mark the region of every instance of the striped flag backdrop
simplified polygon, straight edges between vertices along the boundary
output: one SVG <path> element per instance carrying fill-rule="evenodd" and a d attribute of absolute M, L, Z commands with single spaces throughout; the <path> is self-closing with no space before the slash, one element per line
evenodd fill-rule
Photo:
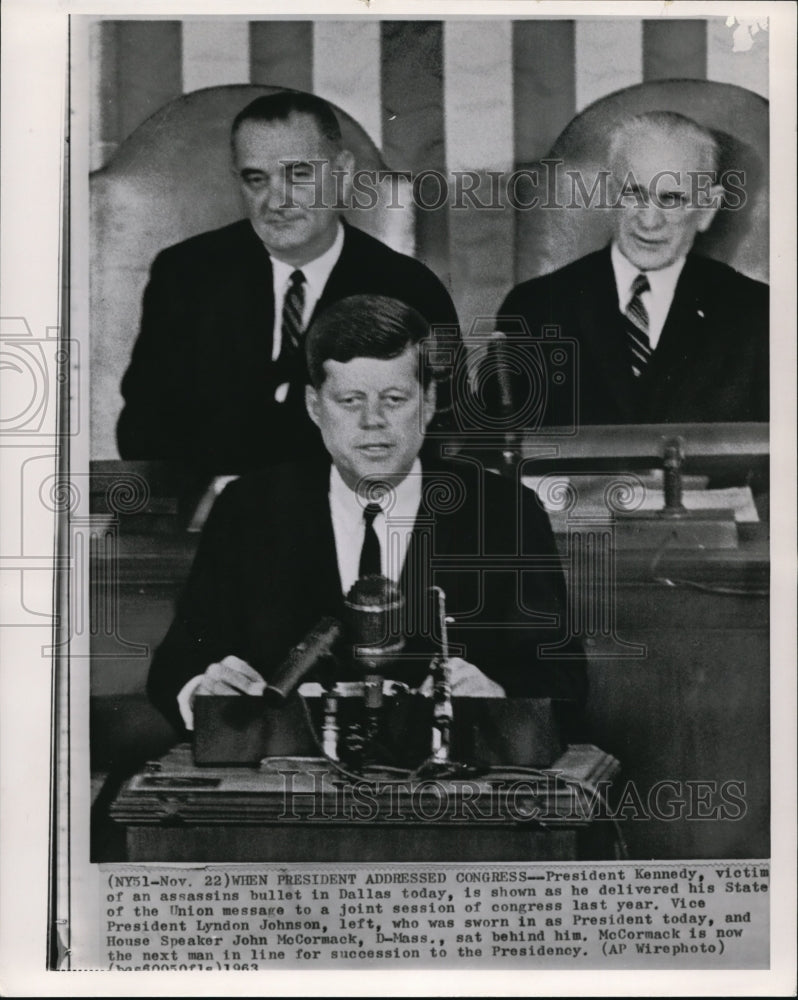
<path fill-rule="evenodd" d="M 95 81 L 93 168 L 100 167 L 133 129 L 166 102 L 198 88 L 234 83 L 258 83 L 313 91 L 341 106 L 360 122 L 394 168 L 509 166 L 541 157 L 575 113 L 606 94 L 635 83 L 666 78 L 691 78 L 733 83 L 768 97 L 767 45 L 755 33 L 750 50 L 740 46 L 740 25 L 723 18 L 670 20 L 630 18 L 562 20 L 339 21 L 263 20 L 188 17 L 174 20 L 99 20 L 92 23 Z M 467 130 L 455 126 L 465 116 L 471 125 Z"/>
<path fill-rule="evenodd" d="M 380 20 L 376 18 L 306 20 L 184 17 L 169 20 L 95 19 L 90 22 L 92 78 L 91 157 L 94 170 L 106 164 L 120 144 L 139 124 L 168 102 L 197 89 L 226 84 L 255 83 L 317 92 L 352 115 L 382 150 L 387 164 L 395 170 L 451 172 L 465 170 L 510 172 L 543 157 L 575 114 L 603 96 L 637 83 L 680 78 L 732 83 L 768 97 L 767 22 L 739 22 L 732 18 L 687 19 L 647 18 Z M 416 211 L 415 251 L 449 284 L 461 318 L 485 314 L 515 282 L 513 212 L 480 211 L 476 227 L 471 212 L 451 212 L 445 204 L 440 210 Z"/>

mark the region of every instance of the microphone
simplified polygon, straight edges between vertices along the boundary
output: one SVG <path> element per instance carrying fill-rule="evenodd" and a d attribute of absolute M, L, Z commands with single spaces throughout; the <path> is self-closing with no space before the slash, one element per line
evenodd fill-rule
<path fill-rule="evenodd" d="M 402 612 L 404 605 L 403 597 L 393 582 L 381 575 L 367 575 L 355 582 L 345 599 L 346 619 L 352 652 L 352 660 L 355 670 L 364 674 L 364 692 L 365 728 L 362 746 L 353 747 L 355 760 L 364 763 L 374 762 L 380 755 L 379 741 L 380 723 L 383 705 L 383 678 L 392 660 L 404 647 Z"/>
<path fill-rule="evenodd" d="M 394 583 L 382 575 L 367 575 L 354 583 L 344 601 L 349 637 L 352 644 L 352 653 L 354 664 L 366 674 L 383 673 L 389 662 L 404 649 L 403 621 L 404 599 Z"/>
<path fill-rule="evenodd" d="M 520 443 L 521 437 L 513 422 L 517 415 L 516 396 L 512 375 L 511 357 L 505 332 L 496 330 L 491 335 L 491 342 L 498 393 L 498 412 L 506 427 L 502 452 L 503 465 L 506 473 L 512 474 L 520 461 Z"/>
<path fill-rule="evenodd" d="M 293 647 L 266 686 L 262 696 L 270 707 L 281 707 L 311 671 L 325 661 L 334 658 L 334 648 L 341 638 L 343 631 L 341 624 L 334 618 L 324 617 L 315 625 L 297 645 Z"/>

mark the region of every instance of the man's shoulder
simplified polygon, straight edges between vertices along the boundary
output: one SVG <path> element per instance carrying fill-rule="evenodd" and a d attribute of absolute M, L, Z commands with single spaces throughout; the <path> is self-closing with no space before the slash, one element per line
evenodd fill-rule
<path fill-rule="evenodd" d="M 426 515 L 434 526 L 435 544 L 441 551 L 454 552 L 480 551 L 506 554 L 526 552 L 555 555 L 555 547 L 548 516 L 535 491 L 526 487 L 515 477 L 508 477 L 479 463 L 455 460 L 439 462 L 424 469 L 422 504 Z"/>
<path fill-rule="evenodd" d="M 413 261 L 411 257 L 393 249 L 386 243 L 345 220 L 344 225 L 345 240 L 344 247 L 345 251 L 353 251 Z"/>
<path fill-rule="evenodd" d="M 746 297 L 768 298 L 769 288 L 768 284 L 750 277 L 737 270 L 731 266 L 716 259 L 697 253 L 689 253 L 687 260 L 687 264 L 693 276 L 706 287 L 721 290 L 725 294 L 731 291 Z"/>
<path fill-rule="evenodd" d="M 536 298 L 545 292 L 550 295 L 564 294 L 571 295 L 577 290 L 596 280 L 597 276 L 603 276 L 610 263 L 609 248 L 602 248 L 568 263 L 561 267 L 518 283 L 508 294 L 504 303 Z"/>
<path fill-rule="evenodd" d="M 506 476 L 468 457 L 439 458 L 426 456 L 423 467 L 423 481 L 426 494 L 444 511 L 455 511 L 474 504 L 486 503 L 488 509 L 496 510 L 498 505 L 509 511 L 518 504 L 537 503 L 537 497 L 534 491 L 522 486 L 516 478 Z"/>
<path fill-rule="evenodd" d="M 160 262 L 178 262 L 182 260 L 221 259 L 229 259 L 229 255 L 245 248 L 258 248 L 257 237 L 248 220 L 242 219 L 225 226 L 197 234 L 163 249 L 158 256 Z"/>
<path fill-rule="evenodd" d="M 262 512 L 275 506 L 294 505 L 298 502 L 315 500 L 326 493 L 329 480 L 329 461 L 294 461 L 275 465 L 266 469 L 249 472 L 236 479 L 227 486 L 222 494 L 225 504 L 231 509 L 241 513 L 252 510 Z"/>
<path fill-rule="evenodd" d="M 356 259 L 359 265 L 377 273 L 395 273 L 399 270 L 440 284 L 439 280 L 427 265 L 413 257 L 392 248 L 382 241 L 349 223 L 345 223 L 345 240 L 343 253 L 351 259 Z"/>
<path fill-rule="evenodd" d="M 331 283 L 336 289 L 336 294 L 367 294 L 384 295 L 404 301 L 418 310 L 431 323 L 457 324 L 457 315 L 449 293 L 437 275 L 424 263 L 396 250 L 354 226 L 346 222 L 344 248 Z"/>

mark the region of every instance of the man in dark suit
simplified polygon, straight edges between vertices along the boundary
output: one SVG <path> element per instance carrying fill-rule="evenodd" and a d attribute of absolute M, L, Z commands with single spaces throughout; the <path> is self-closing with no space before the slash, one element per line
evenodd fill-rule
<path fill-rule="evenodd" d="M 552 425 L 680 422 L 761 421 L 768 420 L 768 288 L 721 263 L 690 252 L 697 233 L 708 230 L 721 203 L 723 188 L 717 181 L 718 153 L 715 137 L 690 119 L 667 111 L 636 116 L 618 128 L 609 144 L 614 235 L 611 246 L 578 260 L 553 273 L 520 284 L 510 292 L 499 310 L 498 327 L 507 334 L 505 349 L 544 373 L 537 384 L 548 384 L 548 397 L 530 409 L 542 424 Z M 541 337 L 545 327 L 559 329 L 560 338 L 577 342 L 558 377 L 550 356 L 557 343 Z M 534 383 L 516 374 L 513 387 L 517 401 L 528 403 Z"/>
<path fill-rule="evenodd" d="M 454 695 L 551 697 L 573 706 L 585 697 L 585 663 L 579 642 L 568 638 L 565 585 L 548 519 L 534 494 L 466 459 L 434 466 L 418 459 L 435 407 L 435 383 L 419 345 L 429 330 L 426 321 L 411 307 L 386 297 L 354 296 L 332 305 L 313 322 L 306 343 L 311 384 L 306 393 L 308 412 L 321 433 L 328 459 L 289 464 L 240 478 L 225 489 L 212 510 L 172 626 L 153 659 L 147 684 L 151 699 L 177 727 L 192 725 L 194 699 L 204 694 L 259 694 L 289 651 L 324 616 L 343 618 L 343 600 L 356 580 L 375 572 L 396 582 L 405 599 L 405 654 L 393 677 L 414 687 L 423 683 L 438 647 L 428 623 L 429 585 L 439 585 L 447 595 Z"/>
<path fill-rule="evenodd" d="M 140 333 L 121 387 L 125 403 L 117 428 L 118 449 L 122 458 L 177 459 L 220 473 L 262 467 L 322 448 L 317 434 L 304 409 L 305 372 L 301 341 L 311 317 L 333 301 L 357 293 L 385 294 L 411 304 L 432 324 L 443 325 L 457 338 L 457 316 L 449 294 L 431 270 L 341 220 L 338 208 L 347 201 L 353 166 L 353 155 L 343 148 L 339 123 L 328 104 L 312 95 L 284 92 L 256 99 L 236 117 L 232 132 L 233 160 L 248 218 L 165 249 L 155 260 L 144 297 Z"/>

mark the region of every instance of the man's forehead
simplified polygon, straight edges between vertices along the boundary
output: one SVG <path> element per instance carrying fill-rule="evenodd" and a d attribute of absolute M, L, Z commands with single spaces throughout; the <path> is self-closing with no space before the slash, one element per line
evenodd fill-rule
<path fill-rule="evenodd" d="M 654 177 L 662 177 L 662 184 L 670 181 L 677 187 L 676 173 L 682 182 L 689 181 L 689 173 L 710 170 L 713 165 L 706 146 L 689 136 L 665 135 L 659 132 L 641 132 L 621 145 L 617 153 L 615 171 L 624 174 L 633 173 L 638 182 L 648 185 Z"/>
<path fill-rule="evenodd" d="M 235 138 L 236 148 L 261 149 L 277 152 L 282 157 L 291 158 L 295 155 L 306 155 L 308 150 L 316 151 L 321 154 L 329 154 L 331 143 L 323 134 L 316 119 L 310 114 L 292 112 L 288 118 L 265 121 L 250 119 L 246 120 L 240 125 Z"/>
<path fill-rule="evenodd" d="M 383 385 L 387 386 L 398 381 L 418 381 L 419 365 L 419 353 L 416 345 L 409 345 L 402 354 L 391 358 L 379 358 L 359 356 L 344 362 L 328 359 L 323 362 L 323 368 L 328 382 L 353 388 L 360 386 L 374 388 Z"/>

